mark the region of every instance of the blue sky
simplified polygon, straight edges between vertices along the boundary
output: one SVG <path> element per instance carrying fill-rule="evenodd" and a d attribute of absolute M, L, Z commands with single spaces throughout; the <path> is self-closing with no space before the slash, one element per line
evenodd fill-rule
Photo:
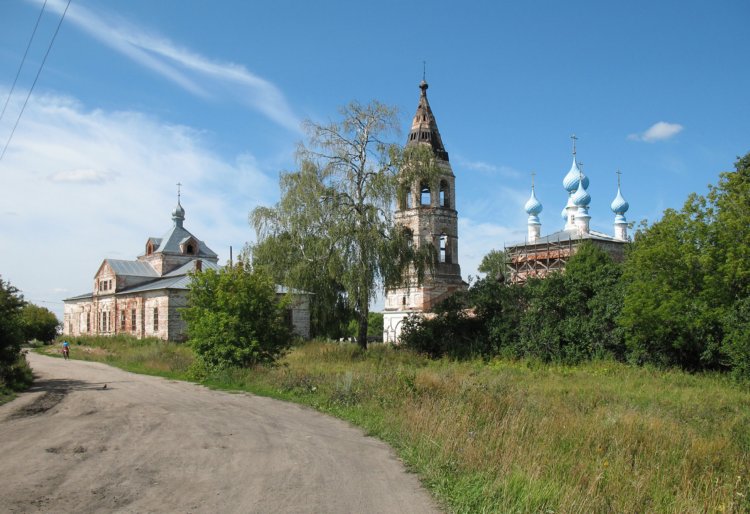
<path fill-rule="evenodd" d="M 561 182 L 571 165 L 571 133 L 578 135 L 578 156 L 590 181 L 592 227 L 611 234 L 613 217 L 608 207 L 616 192 L 616 169 L 622 170 L 622 192 L 631 205 L 627 218 L 657 220 L 665 207 L 679 208 L 691 191 L 701 193 L 750 148 L 750 41 L 746 35 L 750 6 L 747 1 L 519 2 L 345 2 L 133 0 L 73 0 L 23 117 L 0 165 L 0 274 L 24 292 L 27 298 L 62 314 L 62 298 L 91 290 L 94 274 L 104 257 L 131 259 L 142 252 L 147 236 L 159 236 L 169 228 L 177 181 L 182 182 L 187 227 L 226 260 L 230 244 L 236 250 L 256 236 L 246 222 L 249 210 L 278 200 L 278 171 L 294 169 L 293 151 L 301 139 L 300 120 L 328 121 L 345 102 L 376 99 L 399 108 L 403 131 L 395 140 L 403 143 L 417 103 L 423 61 L 427 62 L 428 95 L 455 172 L 459 218 L 459 260 L 464 276 L 474 275 L 484 253 L 525 238 L 526 216 L 522 209 L 535 171 L 543 234 L 561 229 L 560 211 L 567 200 Z M 1 0 L 0 9 L 0 106 L 7 97 L 42 4 L 42 0 Z M 65 0 L 49 0 L 0 128 L 0 143 L 5 144 L 63 10 Z"/>

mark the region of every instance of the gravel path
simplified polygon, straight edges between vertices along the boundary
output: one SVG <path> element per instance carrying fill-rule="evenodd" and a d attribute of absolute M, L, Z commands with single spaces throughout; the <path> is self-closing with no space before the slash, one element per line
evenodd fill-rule
<path fill-rule="evenodd" d="M 0 512 L 65 512 L 306 513 L 434 513 L 438 510 L 415 476 L 408 473 L 389 447 L 344 422 L 293 404 L 255 396 L 212 391 L 197 385 L 129 373 L 98 363 L 58 359 L 29 353 L 28 358 L 38 377 L 32 390 L 0 408 Z"/>

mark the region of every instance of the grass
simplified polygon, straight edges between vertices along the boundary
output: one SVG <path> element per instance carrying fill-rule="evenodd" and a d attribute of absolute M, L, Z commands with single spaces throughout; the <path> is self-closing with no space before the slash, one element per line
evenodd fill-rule
<path fill-rule="evenodd" d="M 354 422 L 390 444 L 449 511 L 465 512 L 750 512 L 750 393 L 718 374 L 688 374 L 680 371 L 633 367 L 613 362 L 595 362 L 573 367 L 509 361 L 433 361 L 410 352 L 379 346 L 362 353 L 353 345 L 313 342 L 292 350 L 276 367 L 232 370 L 205 377 L 203 383 L 216 388 L 248 391 L 302 403 Z M 72 356 L 107 362 L 130 370 L 178 378 L 191 377 L 192 354 L 183 346 L 154 342 L 104 340 L 97 341 L 95 346 L 73 344 Z"/>

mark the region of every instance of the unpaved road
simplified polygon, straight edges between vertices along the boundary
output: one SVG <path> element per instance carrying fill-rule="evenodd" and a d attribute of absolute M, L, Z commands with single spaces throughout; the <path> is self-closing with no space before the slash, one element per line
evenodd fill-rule
<path fill-rule="evenodd" d="M 99 363 L 57 359 L 33 354 L 27 355 L 38 378 L 31 392 L 0 408 L 0 512 L 23 512 L 86 513 L 90 512 L 325 513 L 437 513 L 435 505 L 413 474 L 408 474 L 389 447 L 341 421 L 295 405 L 250 395 L 212 391 L 196 385 L 128 373 Z"/>

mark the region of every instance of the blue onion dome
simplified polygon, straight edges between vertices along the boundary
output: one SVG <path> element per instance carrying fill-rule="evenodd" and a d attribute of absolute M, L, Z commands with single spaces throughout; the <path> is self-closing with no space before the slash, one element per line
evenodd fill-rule
<path fill-rule="evenodd" d="M 629 204 L 624 198 L 621 193 L 619 186 L 618 188 L 617 195 L 611 204 L 611 208 L 612 212 L 619 215 L 623 215 L 629 208 Z"/>
<path fill-rule="evenodd" d="M 589 185 L 589 179 L 584 175 L 580 169 L 576 159 L 574 156 L 573 162 L 571 168 L 568 173 L 563 180 L 563 186 L 569 193 L 573 193 L 578 187 L 579 180 L 582 178 L 584 186 L 584 189 L 587 189 Z"/>
<path fill-rule="evenodd" d="M 536 198 L 534 188 L 532 188 L 531 196 L 528 200 L 525 205 L 525 211 L 530 215 L 534 216 L 538 216 L 542 211 L 543 207 L 540 201 Z"/>
<path fill-rule="evenodd" d="M 572 199 L 574 203 L 577 207 L 588 207 L 590 202 L 591 198 L 589 194 L 586 189 L 586 180 L 581 180 L 578 185 L 577 191 L 573 194 Z"/>

